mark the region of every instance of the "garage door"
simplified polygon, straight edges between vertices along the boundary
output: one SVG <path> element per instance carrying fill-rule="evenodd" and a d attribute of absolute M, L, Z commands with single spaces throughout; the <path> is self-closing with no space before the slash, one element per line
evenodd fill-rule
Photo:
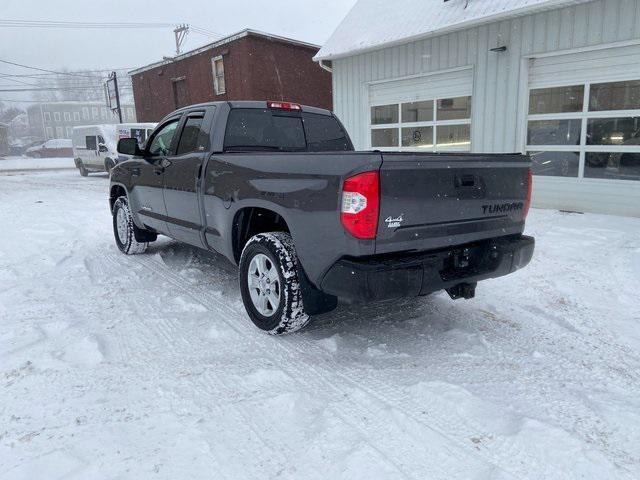
<path fill-rule="evenodd" d="M 384 150 L 469 151 L 471 146 L 471 112 L 473 81 L 473 69 L 463 69 L 449 72 L 374 84 L 369 89 L 370 121 L 369 147 Z"/>
<path fill-rule="evenodd" d="M 526 138 L 527 151 L 532 155 L 534 173 L 545 179 L 553 177 L 553 181 L 543 181 L 541 185 L 548 190 L 546 199 L 538 195 L 538 203 L 565 206 L 572 209 L 616 213 L 640 213 L 635 205 L 628 205 L 631 198 L 640 198 L 640 46 L 626 46 L 530 60 L 529 69 L 529 102 Z M 564 184 L 554 179 L 565 179 Z"/>

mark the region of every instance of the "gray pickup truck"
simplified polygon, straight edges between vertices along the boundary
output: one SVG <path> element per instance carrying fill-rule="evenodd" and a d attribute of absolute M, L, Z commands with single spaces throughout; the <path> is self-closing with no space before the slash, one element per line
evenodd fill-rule
<path fill-rule="evenodd" d="M 118 151 L 133 158 L 116 166 L 110 174 L 110 202 L 116 244 L 124 254 L 140 254 L 160 234 L 222 255 L 238 266 L 240 290 L 247 313 L 257 327 L 275 335 L 296 331 L 307 324 L 310 317 L 336 308 L 338 297 L 351 302 L 368 302 L 424 295 L 443 289 L 454 299 L 474 297 L 477 281 L 506 275 L 529 264 L 534 248 L 534 238 L 522 235 L 530 201 L 532 184 L 529 157 L 517 154 L 489 154 L 356 151 L 340 121 L 330 111 L 284 102 L 255 102 L 219 102 L 195 105 L 173 112 L 160 122 L 141 151 L 135 139 L 120 139 Z"/>

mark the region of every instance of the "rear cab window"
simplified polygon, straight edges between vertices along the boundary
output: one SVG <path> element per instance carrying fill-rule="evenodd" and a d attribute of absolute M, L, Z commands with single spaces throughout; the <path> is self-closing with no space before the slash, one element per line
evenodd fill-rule
<path fill-rule="evenodd" d="M 295 152 L 310 151 L 314 152 L 331 151 L 347 151 L 353 149 L 346 133 L 336 118 L 332 116 L 305 112 L 270 109 L 238 108 L 230 111 L 225 132 L 224 150 L 229 152 L 238 151 L 272 151 Z"/>

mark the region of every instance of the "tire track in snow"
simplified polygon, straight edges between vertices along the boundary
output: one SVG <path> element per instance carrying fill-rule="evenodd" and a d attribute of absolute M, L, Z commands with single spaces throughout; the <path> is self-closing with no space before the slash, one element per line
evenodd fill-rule
<path fill-rule="evenodd" d="M 125 349 L 122 353 L 122 361 L 129 361 L 134 357 L 145 363 L 147 356 L 151 356 L 156 360 L 160 359 L 149 348 L 149 343 L 157 343 L 163 346 L 162 356 L 171 360 L 166 362 L 166 371 L 188 372 L 193 366 L 189 351 L 206 351 L 212 347 L 202 337 L 194 336 L 187 338 L 179 333 L 185 327 L 177 321 L 159 317 L 149 318 L 150 305 L 138 302 L 134 309 L 138 312 L 124 334 L 120 333 L 120 337 L 140 339 L 153 336 L 154 340 L 147 342 L 121 342 Z M 275 448 L 255 425 L 255 421 L 246 410 L 242 409 L 240 403 L 228 400 L 237 396 L 237 392 L 231 388 L 223 376 L 213 369 L 191 377 L 190 386 L 208 401 L 200 401 L 209 412 L 214 411 L 215 418 L 234 419 L 234 432 L 248 438 L 254 437 L 260 440 L 260 448 L 254 445 L 243 454 L 249 459 L 257 448 L 269 462 L 278 465 L 294 465 L 297 459 L 287 455 L 280 449 Z M 254 370 L 256 365 L 248 360 L 239 362 L 238 358 L 234 358 L 234 365 L 247 370 Z M 116 262 L 112 256 L 107 255 L 102 258 L 118 269 L 122 266 L 121 262 Z M 252 477 L 260 480 L 264 479 L 264 471 L 252 472 Z M 160 315 L 167 313 L 152 305 L 150 310 L 157 310 Z M 220 458 L 215 463 L 220 464 L 228 459 Z M 324 478 L 322 472 L 318 471 L 316 478 Z M 242 434 L 243 429 L 249 429 L 248 433 Z M 169 392 L 175 395 L 176 391 Z M 141 276 L 136 272 L 138 278 Z M 244 475 L 250 473 L 245 471 Z"/>
<path fill-rule="evenodd" d="M 437 465 L 442 478 L 455 478 L 454 472 L 459 472 L 461 478 L 465 478 L 471 473 L 486 469 L 507 474 L 509 478 L 519 478 L 516 474 L 505 469 L 491 457 L 460 440 L 449 436 L 444 432 L 449 430 L 460 431 L 468 430 L 459 421 L 456 429 L 441 417 L 429 418 L 437 427 L 398 407 L 405 399 L 388 386 L 370 377 L 366 379 L 368 383 L 375 383 L 376 390 L 364 387 L 361 379 L 339 371 L 343 368 L 331 360 L 324 362 L 332 364 L 332 370 L 318 368 L 311 362 L 304 362 L 304 370 L 297 366 L 301 359 L 311 357 L 311 352 L 326 358 L 326 352 L 301 336 L 273 339 L 272 345 L 286 361 L 280 360 L 273 362 L 304 386 L 306 390 L 315 394 L 325 391 L 335 391 L 335 399 L 348 393 L 336 387 L 331 378 L 337 376 L 349 384 L 352 390 L 359 391 L 374 401 L 369 400 L 367 405 L 362 405 L 362 398 L 358 402 L 357 409 L 354 402 L 345 402 L 344 408 L 351 408 L 350 418 L 369 418 L 371 408 L 378 403 L 385 406 L 386 411 L 396 412 L 407 420 L 421 425 L 450 445 L 440 453 L 440 458 L 433 457 L 436 452 L 415 451 L 411 454 L 413 459 L 428 456 L 428 465 L 423 465 L 432 470 Z M 230 318 L 220 315 L 220 318 L 242 336 L 251 338 L 252 342 L 268 356 L 273 354 L 273 350 L 266 350 L 263 344 L 256 341 L 254 336 L 263 334 L 246 330 L 252 327 L 239 311 L 212 295 L 203 286 L 190 284 L 185 287 L 185 279 L 176 274 L 157 261 L 148 257 L 129 257 L 127 258 L 147 268 L 211 310 L 222 313 L 226 312 Z M 364 431 L 353 425 L 360 430 L 364 438 L 373 438 L 380 434 L 380 430 Z M 385 441 L 395 441 L 399 431 L 390 431 L 384 435 Z M 387 455 L 397 449 L 403 450 L 407 445 L 399 444 L 390 449 L 384 449 Z M 335 412 L 345 423 L 350 424 L 345 415 Z M 404 455 L 395 460 L 399 466 L 403 463 Z M 383 422 L 378 427 L 388 429 L 389 425 Z M 238 323 L 231 322 L 229 318 L 238 319 Z M 309 376 L 309 369 L 316 374 Z M 292 355 L 292 350 L 296 351 L 299 355 Z M 460 474 L 464 471 L 463 464 L 466 468 L 466 474 Z M 119 263 L 116 259 L 112 257 L 112 261 Z M 282 344 L 286 342 L 291 349 Z M 431 446 L 421 445 L 423 449 Z M 469 458 L 473 459 L 470 466 Z M 454 455 L 452 449 L 458 452 Z M 380 391 L 386 391 L 383 395 Z"/>
<path fill-rule="evenodd" d="M 479 457 L 512 476 L 526 476 L 542 459 L 529 455 L 527 446 L 518 439 L 514 442 L 511 436 L 500 435 L 491 443 L 480 445 L 467 445 L 471 438 L 481 434 L 489 438 L 494 436 L 490 426 L 479 423 L 471 418 L 465 418 L 463 422 L 451 409 L 449 405 L 441 405 L 438 411 L 429 411 L 426 415 L 421 412 L 425 411 L 424 405 L 416 402 L 407 395 L 400 393 L 388 383 L 369 376 L 365 385 L 359 376 L 330 359 L 326 364 L 330 364 L 329 368 L 318 369 L 317 363 L 307 362 L 304 370 L 299 370 L 298 375 L 304 376 L 310 370 L 315 371 L 318 377 L 323 378 L 333 374 L 351 384 L 353 388 L 362 391 L 425 427 L 433 430 L 462 448 Z M 202 285 L 185 285 L 185 279 L 170 270 L 163 264 L 153 259 L 139 257 L 134 259 L 167 279 L 170 275 L 174 284 L 196 300 L 208 306 L 212 310 L 219 311 L 222 307 L 248 327 L 252 327 L 237 309 L 224 302 L 224 297 L 220 298 L 214 296 Z M 559 359 L 558 364 L 559 371 L 566 371 L 567 364 L 576 364 L 576 357 L 565 356 L 562 352 L 580 349 L 579 357 L 587 357 L 594 352 L 583 345 L 572 343 L 566 336 L 550 339 L 545 333 L 541 336 L 548 341 L 549 350 L 544 353 Z M 310 354 L 326 356 L 326 352 L 315 343 L 299 335 L 294 337 L 286 337 L 278 339 L 278 347 L 282 352 L 281 343 L 287 343 L 304 358 Z M 526 347 L 526 339 L 517 335 L 509 336 L 497 334 L 509 343 L 521 343 Z M 287 365 L 295 365 L 300 359 L 289 355 L 290 361 Z M 614 348 L 607 354 L 617 357 L 620 349 Z M 443 432 L 458 432 L 455 439 Z M 592 424 L 597 426 L 601 422 L 597 419 L 593 419 Z M 399 408 L 400 405 L 408 406 L 410 410 Z M 241 334 L 237 324 L 231 325 Z M 621 470 L 621 476 L 629 473 Z"/>

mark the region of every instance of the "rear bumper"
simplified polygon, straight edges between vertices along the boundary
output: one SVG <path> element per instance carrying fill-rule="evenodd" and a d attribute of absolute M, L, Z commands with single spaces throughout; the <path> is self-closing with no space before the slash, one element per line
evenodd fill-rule
<path fill-rule="evenodd" d="M 321 291 L 355 302 L 384 300 L 423 295 L 444 289 L 449 289 L 461 284 L 472 284 L 481 280 L 503 276 L 526 266 L 532 258 L 535 242 L 534 237 L 515 235 L 423 253 L 375 257 L 364 259 L 341 259 L 331 267 L 321 282 Z"/>

